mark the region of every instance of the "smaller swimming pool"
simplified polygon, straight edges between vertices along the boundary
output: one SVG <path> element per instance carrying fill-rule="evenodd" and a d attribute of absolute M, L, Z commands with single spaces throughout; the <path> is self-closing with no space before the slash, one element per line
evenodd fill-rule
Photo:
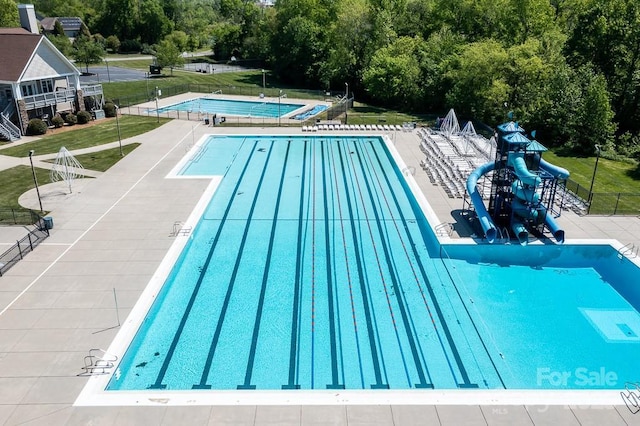
<path fill-rule="evenodd" d="M 285 103 L 281 102 L 259 101 L 250 101 L 227 99 L 215 99 L 202 97 L 185 101 L 158 109 L 160 113 L 172 111 L 180 111 L 207 114 L 216 114 L 236 116 L 271 118 L 283 117 L 296 110 L 306 106 L 305 104 Z"/>
<path fill-rule="evenodd" d="M 328 109 L 329 108 L 325 105 L 315 105 L 313 108 L 303 112 L 299 113 L 292 117 L 291 118 L 298 120 L 306 120 L 306 119 L 316 115 Z"/>

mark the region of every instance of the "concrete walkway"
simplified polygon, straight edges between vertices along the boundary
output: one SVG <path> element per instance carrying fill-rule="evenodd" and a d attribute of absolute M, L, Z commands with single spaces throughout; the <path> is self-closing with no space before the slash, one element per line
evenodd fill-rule
<path fill-rule="evenodd" d="M 624 406 L 522 406 L 468 405 L 463 399 L 459 405 L 213 406 L 174 407 L 164 406 L 76 407 L 72 405 L 88 380 L 78 375 L 90 348 L 107 348 L 118 331 L 118 320 L 124 321 L 174 241 L 171 233 L 174 222 L 185 221 L 208 185 L 208 179 L 164 179 L 195 140 L 207 133 L 291 134 L 301 130 L 289 128 L 209 128 L 190 122 L 175 120 L 135 139 L 143 144 L 97 179 L 85 179 L 71 196 L 60 197 L 46 206 L 55 222 L 50 237 L 0 279 L 0 424 L 61 425 L 171 425 L 178 424 L 201 425 L 306 425 L 325 424 L 348 425 L 484 425 L 579 424 L 610 425 L 640 424 L 640 415 L 634 415 Z M 421 155 L 416 134 L 412 132 L 393 132 L 390 137 L 408 166 L 416 168 L 415 178 L 441 221 L 453 223 L 460 235 L 466 232 L 459 218 L 462 200 L 448 198 L 439 187 L 432 186 L 419 165 Z M 620 238 L 622 242 L 640 243 L 640 220 L 636 217 L 579 217 L 567 212 L 558 219 L 570 238 Z M 37 201 L 33 191 L 20 199 L 28 206 Z M 0 157 L 1 163 L 14 161 Z M 117 295 L 117 312 L 113 292 Z"/>

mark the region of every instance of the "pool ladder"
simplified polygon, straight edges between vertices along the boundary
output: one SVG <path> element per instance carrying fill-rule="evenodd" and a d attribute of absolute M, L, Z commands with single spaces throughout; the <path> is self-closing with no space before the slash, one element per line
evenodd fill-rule
<path fill-rule="evenodd" d="M 177 222 L 174 222 L 172 231 L 170 235 L 171 237 L 182 236 L 187 236 L 191 233 L 192 229 L 192 227 L 184 227 L 184 226 L 183 222 L 179 221 L 175 221 Z"/>
<path fill-rule="evenodd" d="M 106 374 L 114 367 L 114 363 L 118 360 L 117 356 L 109 353 L 102 349 L 95 348 L 90 350 L 88 355 L 84 357 L 84 365 L 82 368 L 83 372 L 78 375 L 79 376 L 99 374 Z"/>
<path fill-rule="evenodd" d="M 640 247 L 635 245 L 634 243 L 629 243 L 621 247 L 618 251 L 618 258 L 621 259 L 624 257 L 631 259 L 637 257 Z"/>
<path fill-rule="evenodd" d="M 507 227 L 502 227 L 504 228 L 497 228 L 499 239 L 498 237 L 498 242 L 504 244 L 510 244 L 511 240 L 511 237 L 509 231 Z"/>
<path fill-rule="evenodd" d="M 435 229 L 436 235 L 441 237 L 445 236 L 449 236 L 450 237 L 454 229 L 452 224 L 451 224 L 447 222 L 443 222 L 436 226 Z"/>

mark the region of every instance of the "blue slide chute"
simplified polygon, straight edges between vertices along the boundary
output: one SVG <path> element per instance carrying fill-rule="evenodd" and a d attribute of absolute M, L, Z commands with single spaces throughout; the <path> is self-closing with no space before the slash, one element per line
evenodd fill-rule
<path fill-rule="evenodd" d="M 495 166 L 493 162 L 488 162 L 475 169 L 469 176 L 466 183 L 468 193 L 472 203 L 476 211 L 476 214 L 484 232 L 487 240 L 489 243 L 493 243 L 497 236 L 497 230 L 482 200 L 482 198 L 477 189 L 477 182 L 481 176 L 493 170 Z"/>
<path fill-rule="evenodd" d="M 523 184 L 529 186 L 534 187 L 538 186 L 541 182 L 541 178 L 535 174 L 529 171 L 529 170 L 524 159 L 524 153 L 517 152 L 509 153 L 508 160 L 508 165 L 512 166 L 516 175 Z"/>
<path fill-rule="evenodd" d="M 549 173 L 558 179 L 567 179 L 570 175 L 569 171 L 561 167 L 552 164 L 548 162 L 541 158 L 539 164 L 541 169 L 542 169 Z"/>

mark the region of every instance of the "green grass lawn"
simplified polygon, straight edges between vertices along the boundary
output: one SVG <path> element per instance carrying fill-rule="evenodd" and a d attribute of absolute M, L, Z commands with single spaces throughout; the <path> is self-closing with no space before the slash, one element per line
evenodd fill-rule
<path fill-rule="evenodd" d="M 115 118 L 108 118 L 93 126 L 84 128 L 78 124 L 77 129 L 44 137 L 35 141 L 0 150 L 1 155 L 20 157 L 27 157 L 32 149 L 36 155 L 55 153 L 63 146 L 69 151 L 101 145 L 118 140 L 117 123 Z M 168 119 L 161 118 L 159 124 L 156 117 L 124 116 L 119 118 L 120 136 L 124 139 L 145 133 L 152 130 L 169 121 Z"/>
<path fill-rule="evenodd" d="M 75 156 L 76 160 L 86 169 L 104 172 L 131 152 L 138 147 L 141 143 L 133 143 L 122 146 L 122 150 L 123 156 L 120 155 L 120 149 L 118 148 L 107 149 L 96 152 Z"/>
<path fill-rule="evenodd" d="M 589 212 L 591 214 L 619 214 L 636 215 L 640 214 L 640 181 L 638 177 L 639 166 L 630 162 L 615 161 L 599 158 L 593 188 L 593 196 Z M 543 158 L 550 163 L 566 168 L 571 174 L 569 178 L 584 188 L 578 193 L 582 198 L 587 199 L 596 163 L 596 157 L 573 157 L 559 156 L 550 151 L 543 153 Z"/>
<path fill-rule="evenodd" d="M 594 193 L 640 193 L 640 180 L 634 178 L 636 175 L 637 165 L 625 162 L 609 160 L 601 157 L 598 162 L 598 166 L 593 188 Z M 588 190 L 590 187 L 596 161 L 596 157 L 571 157 L 559 156 L 550 151 L 543 153 L 543 158 L 550 163 L 566 168 L 571 174 L 569 178 L 584 187 Z"/>
<path fill-rule="evenodd" d="M 128 60 L 115 61 L 111 60 L 108 62 L 110 67 L 118 67 L 123 68 L 134 69 L 146 72 L 150 71 L 149 70 L 149 66 L 153 64 L 153 59 L 132 59 Z"/>
<path fill-rule="evenodd" d="M 0 182 L 3 182 L 3 191 L 0 191 L 0 206 L 7 208 L 20 209 L 21 207 L 18 202 L 19 198 L 23 193 L 35 188 L 31 168 L 27 166 L 17 166 L 10 169 L 0 171 Z M 100 171 L 105 171 L 122 159 L 119 148 L 113 148 L 92 153 L 80 155 L 75 157 L 85 169 Z M 51 183 L 49 170 L 35 167 L 38 186 L 42 186 Z M 131 143 L 123 146 L 123 153 L 125 156 L 139 146 L 139 143 Z"/>
<path fill-rule="evenodd" d="M 21 207 L 18 202 L 19 197 L 24 193 L 36 187 L 35 186 L 31 169 L 29 166 L 17 166 L 12 168 L 0 171 L 0 183 L 2 181 L 3 189 L 0 193 L 0 206 L 7 208 L 20 209 Z M 39 168 L 35 168 L 37 180 L 39 186 L 51 183 L 49 170 Z"/>
<path fill-rule="evenodd" d="M 324 99 L 324 92 L 319 90 L 306 90 L 280 85 L 266 72 L 266 89 L 262 88 L 263 76 L 261 71 L 248 71 L 211 74 L 207 74 L 178 70 L 174 70 L 173 74 L 166 68 L 161 76 L 139 81 L 102 83 L 106 99 L 117 99 L 122 105 L 127 106 L 153 99 L 156 87 L 162 91 L 161 97 L 171 96 L 175 94 L 171 89 L 177 86 L 186 85 L 192 85 L 191 90 L 209 93 L 220 90 L 223 94 L 257 96 L 263 92 L 268 97 L 277 97 L 281 90 L 290 98 L 313 99 Z"/>
<path fill-rule="evenodd" d="M 363 103 L 355 102 L 353 108 L 348 110 L 348 124 L 400 124 L 407 122 L 418 122 L 427 125 L 432 125 L 437 117 L 436 115 L 416 114 L 405 113 L 372 106 Z"/>

